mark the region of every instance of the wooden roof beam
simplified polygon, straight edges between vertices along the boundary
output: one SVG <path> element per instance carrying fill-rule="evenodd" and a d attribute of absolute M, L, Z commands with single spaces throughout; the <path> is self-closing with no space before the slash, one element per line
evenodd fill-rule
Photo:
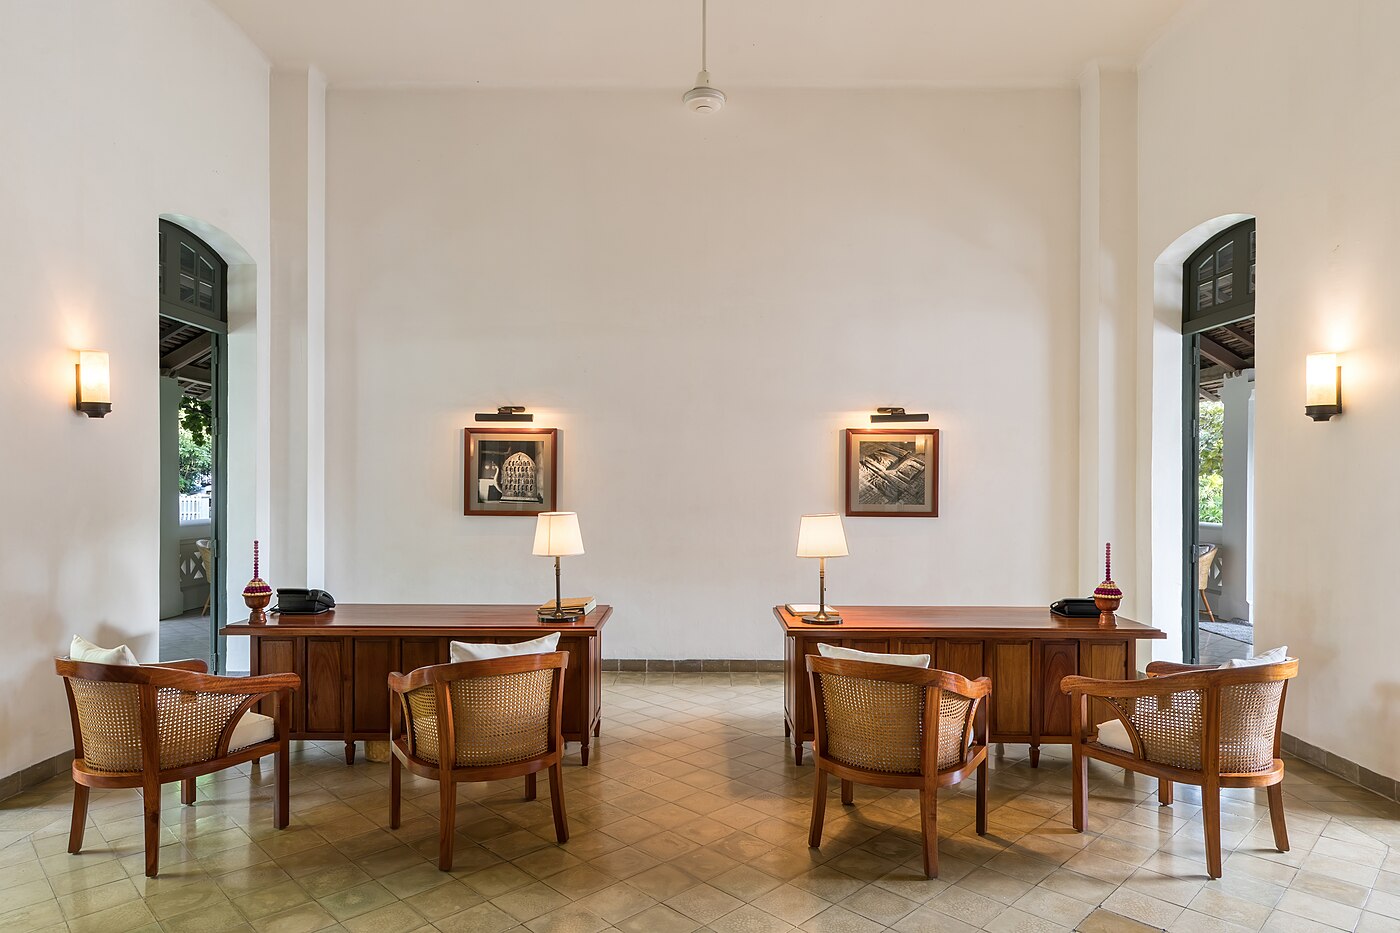
<path fill-rule="evenodd" d="M 210 352 L 212 348 L 212 334 L 206 332 L 188 343 L 174 349 L 163 356 L 160 361 L 160 369 L 169 374 L 182 369 Z"/>
<path fill-rule="evenodd" d="M 1208 337 L 1203 335 L 1199 337 L 1200 351 L 1202 356 L 1222 366 L 1228 371 L 1239 371 L 1249 367 L 1245 360 Z"/>

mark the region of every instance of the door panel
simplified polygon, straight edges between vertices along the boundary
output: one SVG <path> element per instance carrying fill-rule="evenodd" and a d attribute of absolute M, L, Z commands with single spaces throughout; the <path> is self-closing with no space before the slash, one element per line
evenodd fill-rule
<path fill-rule="evenodd" d="M 306 641 L 307 673 L 304 679 L 306 698 L 306 731 L 314 733 L 328 732 L 341 734 L 344 730 L 343 699 L 345 672 L 342 656 L 343 639 L 338 638 L 307 637 Z"/>
<path fill-rule="evenodd" d="M 1031 646 L 1029 642 L 991 642 L 990 663 L 992 685 L 991 730 L 1000 734 L 1029 737 L 1031 716 Z"/>
<path fill-rule="evenodd" d="M 984 675 L 984 644 L 980 641 L 964 641 L 938 640 L 937 651 L 934 661 L 936 668 L 959 674 L 970 679 L 975 679 Z"/>
<path fill-rule="evenodd" d="M 1041 684 L 1041 734 L 1049 736 L 1065 736 L 1070 734 L 1070 698 L 1060 690 L 1061 678 L 1078 673 L 1078 643 L 1070 641 L 1062 642 L 1044 642 L 1041 646 L 1042 679 Z"/>
<path fill-rule="evenodd" d="M 353 731 L 388 731 L 389 721 L 387 676 L 396 667 L 397 639 L 359 637 L 353 640 L 354 666 Z"/>

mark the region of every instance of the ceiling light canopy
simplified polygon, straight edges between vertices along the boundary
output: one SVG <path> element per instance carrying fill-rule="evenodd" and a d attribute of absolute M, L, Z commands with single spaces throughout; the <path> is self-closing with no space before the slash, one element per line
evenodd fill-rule
<path fill-rule="evenodd" d="M 720 110 L 726 102 L 726 96 L 723 91 L 711 86 L 707 63 L 707 0 L 702 0 L 702 66 L 696 78 L 696 85 L 686 92 L 682 99 L 689 109 L 695 112 L 707 114 Z"/>

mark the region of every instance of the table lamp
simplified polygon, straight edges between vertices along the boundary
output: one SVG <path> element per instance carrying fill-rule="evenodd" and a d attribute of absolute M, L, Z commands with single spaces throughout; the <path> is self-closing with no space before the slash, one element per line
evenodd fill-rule
<path fill-rule="evenodd" d="M 576 512 L 543 512 L 538 515 L 532 554 L 536 556 L 550 556 L 554 557 L 556 589 L 555 607 L 552 614 L 541 614 L 541 619 L 570 620 L 577 617 L 565 612 L 562 605 L 560 585 L 560 557 L 585 554 Z"/>
<path fill-rule="evenodd" d="M 811 624 L 841 624 L 842 618 L 838 613 L 828 612 L 825 605 L 825 560 L 829 557 L 841 557 L 849 555 L 840 516 L 836 514 L 816 514 L 801 516 L 797 553 L 798 558 L 820 558 L 819 571 L 820 590 L 819 611 L 814 614 L 804 614 L 800 616 L 802 621 Z"/>

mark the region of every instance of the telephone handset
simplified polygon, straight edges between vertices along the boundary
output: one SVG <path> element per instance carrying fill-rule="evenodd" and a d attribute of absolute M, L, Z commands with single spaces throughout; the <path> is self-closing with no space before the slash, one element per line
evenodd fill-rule
<path fill-rule="evenodd" d="M 278 603 L 274 610 L 283 614 L 317 614 L 332 610 L 335 606 L 335 600 L 328 592 L 319 589 L 277 588 Z"/>

